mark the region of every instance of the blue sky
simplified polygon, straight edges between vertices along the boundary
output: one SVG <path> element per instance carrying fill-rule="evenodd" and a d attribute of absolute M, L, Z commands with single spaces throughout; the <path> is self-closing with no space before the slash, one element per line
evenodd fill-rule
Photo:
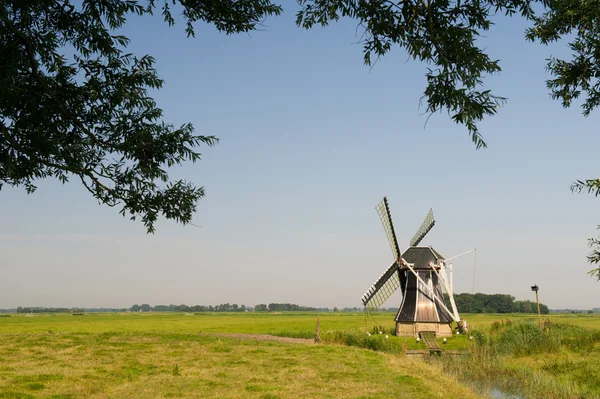
<path fill-rule="evenodd" d="M 151 53 L 166 86 L 154 96 L 165 112 L 165 121 L 177 124 L 192 122 L 198 133 L 218 136 L 222 141 L 214 148 L 201 148 L 202 162 L 172 170 L 173 177 L 184 177 L 206 187 L 207 197 L 200 202 L 194 221 L 201 228 L 160 221 L 156 235 L 146 236 L 143 225 L 121 217 L 116 210 L 100 206 L 76 183 L 64 185 L 54 181 L 41 181 L 34 196 L 6 186 L 0 193 L 0 249 L 3 254 L 3 277 L 0 281 L 0 306 L 129 306 L 135 303 L 192 304 L 292 302 L 316 306 L 360 306 L 360 297 L 393 260 L 374 207 L 387 194 L 402 247 L 406 245 L 431 206 L 438 222 L 424 241 L 447 257 L 477 247 L 475 292 L 512 294 L 519 299 L 534 299 L 528 286 L 539 284 L 541 301 L 552 307 L 600 307 L 599 283 L 586 274 L 587 237 L 595 236 L 600 198 L 570 193 L 569 186 L 575 179 L 596 177 L 598 111 L 585 119 L 577 107 L 565 111 L 558 101 L 551 100 L 545 87 L 545 59 L 550 55 L 568 55 L 564 43 L 550 47 L 524 42 L 523 33 L 527 25 L 522 19 L 497 18 L 498 24 L 482 40 L 492 57 L 500 59 L 503 72 L 486 80 L 487 86 L 510 100 L 497 114 L 479 126 L 490 148 L 476 151 L 465 128 L 454 124 L 446 114 L 435 114 L 428 121 L 418 103 L 425 86 L 425 65 L 409 60 L 402 49 L 395 49 L 372 68 L 363 65 L 361 44 L 356 44 L 355 22 L 349 21 L 307 31 L 295 27 L 295 4 L 288 2 L 283 16 L 268 19 L 264 31 L 226 37 L 208 26 L 198 26 L 196 39 L 186 38 L 182 22 L 170 29 L 159 17 L 132 18 L 122 32 L 132 39 L 130 50 L 139 55 Z M 471 292 L 475 257 L 471 253 L 454 263 L 456 292 Z M 398 297 L 385 305 L 399 306 Z"/>

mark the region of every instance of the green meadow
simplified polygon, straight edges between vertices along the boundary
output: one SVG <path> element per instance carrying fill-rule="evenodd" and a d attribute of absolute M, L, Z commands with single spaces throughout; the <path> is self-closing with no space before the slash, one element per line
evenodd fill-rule
<path fill-rule="evenodd" d="M 84 316 L 72 316 L 68 314 L 41 314 L 30 317 L 19 315 L 7 318 L 0 318 L 0 333 L 44 333 L 50 330 L 58 332 L 87 333 L 118 332 L 197 333 L 201 332 L 224 333 L 271 334 L 290 332 L 300 334 L 307 332 L 314 336 L 316 318 L 320 317 L 323 329 L 334 330 L 365 329 L 365 319 L 370 327 L 377 323 L 392 328 L 394 314 L 377 314 L 366 319 L 364 313 L 302 313 L 298 312 L 280 313 L 260 312 L 238 313 L 193 313 L 149 312 L 147 313 L 121 313 L 99 314 L 89 313 Z"/>
<path fill-rule="evenodd" d="M 536 387 L 546 389 L 544 397 L 596 397 L 600 390 L 585 380 L 600 381 L 600 335 L 600 317 L 591 315 L 551 315 L 552 322 L 568 326 L 559 331 L 561 336 L 532 349 L 531 343 L 517 342 L 522 333 L 509 331 L 513 325 L 537 325 L 537 317 L 517 315 L 465 315 L 473 330 L 474 340 L 461 336 L 450 338 L 444 348 L 464 351 L 465 355 L 421 359 L 405 355 L 405 349 L 426 349 L 412 338 L 392 337 L 393 313 L 382 313 L 366 318 L 363 313 L 114 313 L 74 316 L 65 314 L 13 315 L 0 317 L 0 398 L 266 398 L 476 398 L 492 386 L 485 376 L 508 376 L 513 384 L 527 371 L 530 378 L 537 379 Z M 322 345 L 312 343 L 317 317 L 320 317 Z M 511 384 L 496 384 L 500 389 L 511 390 Z M 492 355 L 490 348 L 505 348 Z M 513 342 L 501 334 L 514 334 Z"/>

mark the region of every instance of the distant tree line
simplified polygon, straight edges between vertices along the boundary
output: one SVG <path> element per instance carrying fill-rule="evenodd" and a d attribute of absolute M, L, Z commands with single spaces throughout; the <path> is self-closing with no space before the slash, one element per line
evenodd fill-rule
<path fill-rule="evenodd" d="M 286 303 L 271 303 L 267 306 L 266 304 L 259 304 L 254 307 L 254 311 L 317 311 L 318 309 L 311 307 L 299 306 L 301 305 Z"/>
<path fill-rule="evenodd" d="M 80 312 L 124 312 L 128 310 L 125 308 L 83 308 L 75 307 L 71 308 L 55 307 L 16 307 L 16 313 L 59 313 Z M 12 312 L 12 309 L 0 309 L 0 313 L 5 311 Z"/>
<path fill-rule="evenodd" d="M 151 306 L 148 304 L 144 304 L 140 305 L 136 304 L 130 307 L 130 311 L 135 312 L 147 312 L 151 311 L 156 312 L 244 312 L 251 309 L 246 307 L 245 305 L 231 304 L 227 303 L 213 306 L 197 305 L 189 306 L 184 304 L 178 305 L 161 305 Z"/>
<path fill-rule="evenodd" d="M 151 311 L 156 312 L 234 312 L 257 311 L 327 311 L 330 309 L 324 308 L 317 308 L 301 306 L 296 304 L 284 303 L 259 304 L 252 307 L 248 307 L 244 305 L 232 304 L 227 303 L 213 306 L 198 305 L 190 306 L 184 304 L 180 305 L 160 305 L 152 306 L 148 304 L 144 304 L 140 305 L 136 304 L 130 307 L 129 311 L 136 312 L 147 312 Z"/>
<path fill-rule="evenodd" d="M 124 312 L 128 311 L 135 312 L 219 312 L 235 312 L 258 311 L 319 311 L 326 312 L 331 310 L 328 308 L 317 308 L 301 306 L 296 304 L 285 303 L 283 304 L 279 303 L 261 304 L 251 307 L 243 305 L 225 303 L 217 305 L 197 305 L 189 306 L 184 304 L 178 305 L 158 305 L 152 306 L 149 304 L 136 304 L 128 308 L 85 308 L 75 307 L 71 308 L 55 307 L 18 307 L 15 313 L 59 313 L 80 312 Z M 16 309 L 0 309 L 0 312 L 12 313 Z"/>
<path fill-rule="evenodd" d="M 242 305 L 225 303 L 218 305 L 197 305 L 189 306 L 184 304 L 178 305 L 160 305 L 152 306 L 148 304 L 135 304 L 128 309 L 108 308 L 82 308 L 76 307 L 72 308 L 20 307 L 16 309 L 17 313 L 63 313 L 87 311 L 92 312 L 123 312 L 128 310 L 134 312 L 244 312 L 248 311 L 269 312 L 311 311 L 330 312 L 330 308 L 316 308 L 287 303 L 256 304 L 253 308 Z M 529 300 L 518 301 L 512 296 L 505 294 L 478 294 L 461 293 L 454 296 L 459 313 L 537 313 L 537 303 Z M 364 308 L 352 307 L 338 308 L 334 307 L 332 312 L 362 312 Z M 540 302 L 540 310 L 542 314 L 549 314 L 549 308 Z M 378 309 L 382 312 L 397 312 L 397 307 Z M 449 297 L 445 294 L 445 301 L 450 309 Z M 595 307 L 594 312 L 600 311 Z"/>
<path fill-rule="evenodd" d="M 18 307 L 17 309 L 17 313 L 67 313 L 71 311 L 71 308 L 57 308 L 35 307 Z"/>
<path fill-rule="evenodd" d="M 363 312 L 365 308 L 353 307 L 345 307 L 340 310 L 341 312 L 354 313 L 359 312 Z M 394 313 L 398 311 L 398 307 L 392 307 L 388 308 L 379 308 L 375 311 L 380 312 L 394 312 Z"/>
<path fill-rule="evenodd" d="M 586 314 L 600 313 L 600 309 L 595 308 L 593 309 L 551 309 L 550 312 L 553 313 L 564 313 L 575 314 L 579 314 L 588 313 Z"/>
<path fill-rule="evenodd" d="M 505 294 L 486 294 L 478 293 L 476 294 L 462 293 L 454 295 L 455 302 L 459 313 L 537 313 L 537 303 L 529 300 L 521 301 L 516 301 L 513 296 Z M 549 307 L 540 303 L 540 312 L 543 314 L 549 314 Z M 449 308 L 450 305 L 447 295 L 444 297 Z"/>

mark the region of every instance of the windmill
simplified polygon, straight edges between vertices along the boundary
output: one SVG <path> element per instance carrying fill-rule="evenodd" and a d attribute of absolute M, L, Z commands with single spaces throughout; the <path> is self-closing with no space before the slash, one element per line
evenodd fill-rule
<path fill-rule="evenodd" d="M 446 259 L 430 246 L 424 247 L 418 245 L 435 224 L 432 210 L 430 209 L 424 221 L 411 240 L 408 248 L 402 253 L 399 247 L 386 196 L 377 206 L 376 209 L 387 235 L 394 257 L 394 262 L 367 291 L 361 299 L 367 311 L 378 309 L 400 286 L 403 298 L 395 318 L 396 324 L 396 335 L 418 337 L 421 332 L 433 332 L 437 337 L 452 336 L 452 322 L 456 323 L 459 331 L 466 330 L 466 322 L 461 320 L 454 300 L 452 286 L 452 265 L 448 261 L 473 251 L 474 249 L 451 258 Z M 444 303 L 443 292 L 448 295 L 451 309 Z M 450 280 L 447 276 L 447 269 L 450 273 Z"/>

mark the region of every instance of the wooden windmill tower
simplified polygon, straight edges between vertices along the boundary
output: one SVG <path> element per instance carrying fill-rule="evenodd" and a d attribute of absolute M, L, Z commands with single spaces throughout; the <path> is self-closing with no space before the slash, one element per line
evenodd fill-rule
<path fill-rule="evenodd" d="M 466 328 L 466 322 L 461 320 L 457 310 L 452 291 L 452 277 L 447 278 L 447 268 L 452 274 L 451 263 L 446 267 L 446 259 L 430 246 L 422 248 L 418 245 L 435 224 L 432 209 L 428 213 L 423 223 L 410 242 L 409 247 L 404 253 L 400 251 L 389 208 L 386 196 L 376 208 L 387 235 L 394 257 L 394 262 L 370 288 L 361 299 L 367 311 L 378 309 L 400 286 L 403 296 L 402 302 L 395 318 L 396 324 L 396 335 L 418 337 L 421 332 L 433 332 L 437 337 L 452 336 L 452 322 L 456 323 L 460 332 Z M 445 304 L 443 296 L 444 291 L 448 296 L 451 310 Z M 450 259 L 452 259 L 475 250 L 471 250 Z"/>

